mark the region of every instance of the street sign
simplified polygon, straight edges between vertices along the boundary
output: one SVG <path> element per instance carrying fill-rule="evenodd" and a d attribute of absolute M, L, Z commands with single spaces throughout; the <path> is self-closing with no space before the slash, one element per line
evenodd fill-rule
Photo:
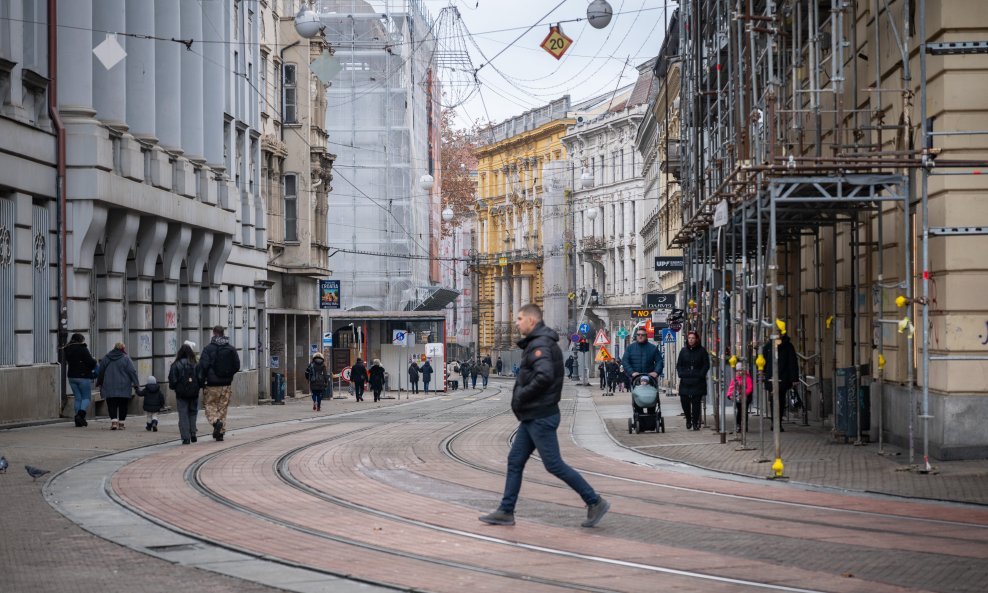
<path fill-rule="evenodd" d="M 408 333 L 404 330 L 393 330 L 393 335 L 392 344 L 400 346 L 408 346 Z"/>
<path fill-rule="evenodd" d="M 425 343 L 425 353 L 427 357 L 432 358 L 438 358 L 443 356 L 443 343 Z"/>
<path fill-rule="evenodd" d="M 608 345 L 611 343 L 606 333 L 603 329 L 599 329 L 594 342 L 594 346 L 603 346 Z"/>
<path fill-rule="evenodd" d="M 352 367 L 348 366 L 343 369 L 342 370 L 340 375 L 343 380 L 349 382 L 351 377 L 351 368 Z"/>
<path fill-rule="evenodd" d="M 327 332 L 323 334 L 322 342 L 324 350 L 330 350 L 333 346 L 333 336 L 332 332 Z"/>
<path fill-rule="evenodd" d="M 572 44 L 573 40 L 564 34 L 559 25 L 550 26 L 549 33 L 540 45 L 543 49 L 555 57 L 558 61 Z"/>
<path fill-rule="evenodd" d="M 631 309 L 631 317 L 634 319 L 640 319 L 651 318 L 652 314 L 652 309 Z"/>
<path fill-rule="evenodd" d="M 612 357 L 605 347 L 601 347 L 597 353 L 596 358 L 596 362 L 609 361 Z"/>
<path fill-rule="evenodd" d="M 671 310 L 669 309 L 657 309 L 652 313 L 651 318 L 654 323 L 666 323 L 670 314 Z"/>
<path fill-rule="evenodd" d="M 590 330 L 590 325 L 587 323 L 582 323 L 579 327 L 579 333 L 584 334 L 588 333 Z"/>
<path fill-rule="evenodd" d="M 670 330 L 674 332 L 679 332 L 682 328 L 682 323 L 678 321 L 673 321 L 675 322 L 670 322 L 668 325 Z"/>
<path fill-rule="evenodd" d="M 715 208 L 712 226 L 716 228 L 727 225 L 728 219 L 728 203 L 726 199 L 724 199 L 719 202 Z"/>
<path fill-rule="evenodd" d="M 506 257 L 499 257 L 498 262 L 499 267 L 504 267 L 508 265 L 508 258 Z"/>
<path fill-rule="evenodd" d="M 654 270 L 660 272 L 677 271 L 681 271 L 684 269 L 682 257 L 654 257 Z"/>
<path fill-rule="evenodd" d="M 579 333 L 575 333 L 570 336 L 570 338 L 571 342 L 576 343 L 580 342 L 581 336 Z"/>
<path fill-rule="evenodd" d="M 626 338 L 629 334 L 628 330 L 624 327 L 622 326 L 617 330 L 616 334 L 617 338 L 622 339 Z"/>
<path fill-rule="evenodd" d="M 664 343 L 669 344 L 674 344 L 676 341 L 676 332 L 670 329 L 662 329 L 662 339 Z"/>

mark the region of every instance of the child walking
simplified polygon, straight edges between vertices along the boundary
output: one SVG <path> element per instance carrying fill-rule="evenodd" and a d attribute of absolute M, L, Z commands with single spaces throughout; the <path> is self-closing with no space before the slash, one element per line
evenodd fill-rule
<path fill-rule="evenodd" d="M 148 376 L 145 387 L 137 394 L 143 398 L 143 409 L 146 413 L 146 430 L 157 432 L 158 428 L 158 414 L 164 406 L 164 395 L 157 383 L 155 376 Z"/>

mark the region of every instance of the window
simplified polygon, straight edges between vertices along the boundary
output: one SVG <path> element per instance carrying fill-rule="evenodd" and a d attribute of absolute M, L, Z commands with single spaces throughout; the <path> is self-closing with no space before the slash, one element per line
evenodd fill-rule
<path fill-rule="evenodd" d="M 269 91 L 267 87 L 268 81 L 268 54 L 263 52 L 261 54 L 261 62 L 259 74 L 260 74 L 260 82 L 259 86 L 263 99 L 262 109 L 265 111 L 270 111 L 270 104 L 268 103 Z"/>
<path fill-rule="evenodd" d="M 284 211 L 285 232 L 284 239 L 287 242 L 298 242 L 297 223 L 297 176 L 294 174 L 287 174 L 283 177 Z"/>
<path fill-rule="evenodd" d="M 283 67 L 283 90 L 284 100 L 283 123 L 288 124 L 293 124 L 297 123 L 296 103 L 296 64 L 285 64 Z"/>

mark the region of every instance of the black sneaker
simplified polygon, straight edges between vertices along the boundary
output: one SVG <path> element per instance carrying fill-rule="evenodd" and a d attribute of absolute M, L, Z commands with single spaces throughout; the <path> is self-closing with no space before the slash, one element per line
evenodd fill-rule
<path fill-rule="evenodd" d="M 509 512 L 498 509 L 493 512 L 479 517 L 479 520 L 490 525 L 513 525 L 515 524 L 513 512 Z"/>
<path fill-rule="evenodd" d="M 197 441 L 197 436 L 194 434 L 192 434 L 190 438 L 190 439 L 192 443 L 196 443 Z"/>
<path fill-rule="evenodd" d="M 212 435 L 214 439 L 218 440 L 222 440 L 222 434 L 223 425 L 222 421 L 219 420 L 213 423 L 213 431 Z"/>
<path fill-rule="evenodd" d="M 152 429 L 152 425 L 149 421 L 146 425 L 146 431 L 151 431 Z"/>
<path fill-rule="evenodd" d="M 157 420 L 153 420 L 151 424 L 151 428 L 153 432 L 157 432 L 158 430 L 158 422 Z"/>
<path fill-rule="evenodd" d="M 224 440 L 224 436 L 223 434 L 219 434 L 215 439 L 217 441 L 222 441 Z"/>
<path fill-rule="evenodd" d="M 598 502 L 587 506 L 587 518 L 581 525 L 586 528 L 595 527 L 603 517 L 610 510 L 610 504 L 603 497 L 599 497 Z"/>

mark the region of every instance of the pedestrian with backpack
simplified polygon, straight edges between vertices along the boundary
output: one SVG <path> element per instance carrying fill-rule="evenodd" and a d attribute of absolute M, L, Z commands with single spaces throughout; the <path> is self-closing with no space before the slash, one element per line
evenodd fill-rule
<path fill-rule="evenodd" d="M 420 374 L 418 365 L 413 361 L 411 361 L 407 370 L 411 393 L 419 393 L 419 388 L 418 386 L 419 382 L 419 376 Z"/>
<path fill-rule="evenodd" d="M 373 392 L 374 402 L 379 402 L 385 386 L 385 371 L 379 359 L 374 359 L 368 373 L 370 386 Z"/>
<path fill-rule="evenodd" d="M 188 444 L 197 442 L 196 427 L 199 399 L 200 386 L 197 376 L 197 362 L 193 343 L 186 341 L 179 350 L 170 368 L 168 377 L 169 387 L 176 395 L 176 409 L 178 416 L 178 423 L 182 444 Z"/>
<path fill-rule="evenodd" d="M 197 376 L 203 392 L 203 405 L 208 422 L 213 426 L 213 438 L 218 441 L 223 441 L 226 430 L 226 417 L 232 394 L 232 382 L 235 375 L 240 369 L 240 359 L 235 348 L 229 343 L 229 339 L 224 335 L 225 327 L 218 325 L 213 328 L 211 342 L 203 349 L 197 369 Z"/>
<path fill-rule="evenodd" d="M 305 371 L 305 377 L 309 382 L 311 396 L 313 403 L 313 411 L 321 411 L 321 402 L 327 390 L 329 391 L 328 397 L 332 397 L 332 385 L 331 374 L 325 365 L 324 360 L 324 356 L 317 351 L 313 356 L 311 361 Z"/>

